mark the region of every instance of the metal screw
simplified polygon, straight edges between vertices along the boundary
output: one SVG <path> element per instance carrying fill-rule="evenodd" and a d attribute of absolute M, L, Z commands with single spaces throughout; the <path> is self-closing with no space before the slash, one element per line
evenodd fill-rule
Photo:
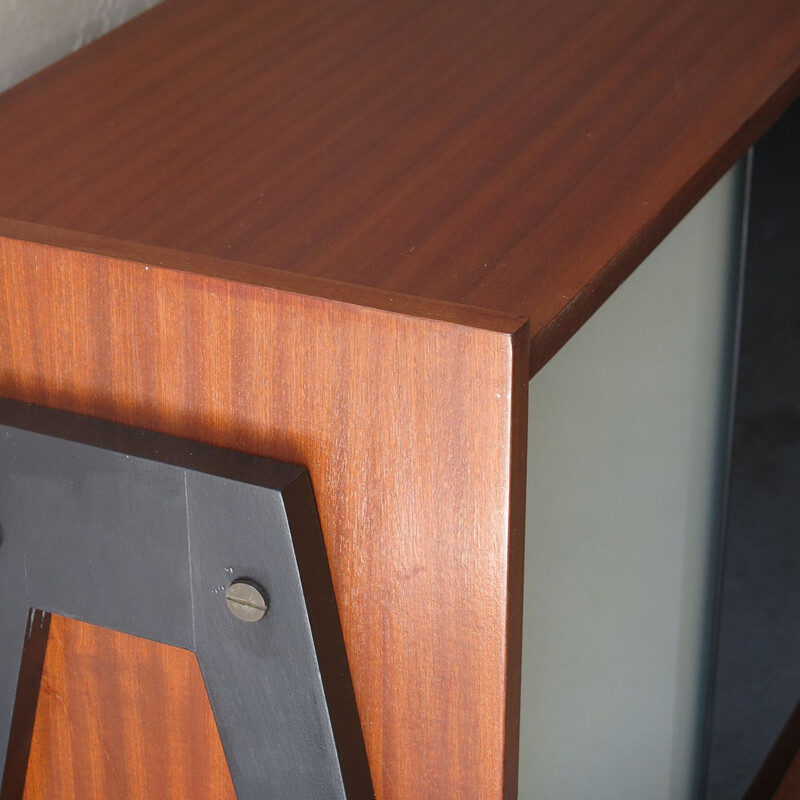
<path fill-rule="evenodd" d="M 239 619 L 246 622 L 257 622 L 265 616 L 268 610 L 268 603 L 267 596 L 263 589 L 255 582 L 244 579 L 238 579 L 231 584 L 226 593 L 226 602 L 231 613 Z"/>

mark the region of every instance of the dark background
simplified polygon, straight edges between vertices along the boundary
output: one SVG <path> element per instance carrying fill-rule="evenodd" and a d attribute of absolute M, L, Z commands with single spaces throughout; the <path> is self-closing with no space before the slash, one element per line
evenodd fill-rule
<path fill-rule="evenodd" d="M 733 800 L 742 796 L 800 697 L 800 102 L 754 147 L 738 384 L 736 399 L 727 530 L 725 536 L 719 636 L 712 704 L 707 800 Z"/>

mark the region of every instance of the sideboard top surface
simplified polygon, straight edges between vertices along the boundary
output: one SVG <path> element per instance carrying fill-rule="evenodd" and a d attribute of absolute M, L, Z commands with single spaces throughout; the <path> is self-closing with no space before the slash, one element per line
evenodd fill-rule
<path fill-rule="evenodd" d="M 282 272 L 331 281 L 396 297 L 410 296 L 530 319 L 532 371 L 545 362 L 800 92 L 800 4 L 795 0 L 417 0 L 308 0 L 170 0 L 0 96 L 0 219 L 0 234 L 13 220 L 93 236 L 96 250 L 108 239 Z"/>

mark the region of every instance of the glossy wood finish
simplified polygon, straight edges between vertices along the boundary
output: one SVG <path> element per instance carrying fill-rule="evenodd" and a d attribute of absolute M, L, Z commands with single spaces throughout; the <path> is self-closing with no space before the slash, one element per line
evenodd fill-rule
<path fill-rule="evenodd" d="M 314 485 L 376 792 L 380 800 L 457 800 L 515 798 L 518 719 L 522 550 L 524 511 L 528 331 L 517 319 L 481 317 L 484 327 L 355 305 L 214 275 L 227 266 L 205 261 L 205 274 L 166 266 L 152 265 L 0 238 L 0 384 L 2 394 L 306 465 Z"/>
<path fill-rule="evenodd" d="M 512 800 L 516 791 L 527 376 L 547 360 L 800 90 L 800 10 L 795 1 L 707 0 L 505 0 L 311 1 L 168 0 L 161 6 L 0 97 L 0 305 L 0 393 L 307 465 L 315 487 L 373 776 L 380 800 Z"/>
<path fill-rule="evenodd" d="M 531 371 L 545 362 L 684 214 L 800 92 L 800 7 L 795 0 L 458 0 L 385 0 L 379 3 L 275 0 L 168 0 L 163 5 L 0 98 L 0 217 L 221 258 L 398 293 L 491 309 L 531 319 Z"/>
<path fill-rule="evenodd" d="M 128 800 L 195 800 L 235 800 L 235 793 L 197 660 L 194 653 L 54 615 L 51 619 L 23 800 L 90 800 L 94 798 L 124 798 Z"/>

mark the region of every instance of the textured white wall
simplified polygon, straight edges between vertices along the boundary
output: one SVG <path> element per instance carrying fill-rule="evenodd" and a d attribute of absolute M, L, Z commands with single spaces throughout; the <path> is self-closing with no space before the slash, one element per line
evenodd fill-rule
<path fill-rule="evenodd" d="M 0 90 L 9 87 L 150 7 L 157 4 L 158 0 L 0 0 Z"/>
<path fill-rule="evenodd" d="M 733 171 L 720 182 L 531 383 L 523 666 L 523 719 L 519 800 L 695 800 L 708 628 L 708 602 L 713 583 L 721 451 L 724 438 L 737 273 L 739 172 Z"/>

